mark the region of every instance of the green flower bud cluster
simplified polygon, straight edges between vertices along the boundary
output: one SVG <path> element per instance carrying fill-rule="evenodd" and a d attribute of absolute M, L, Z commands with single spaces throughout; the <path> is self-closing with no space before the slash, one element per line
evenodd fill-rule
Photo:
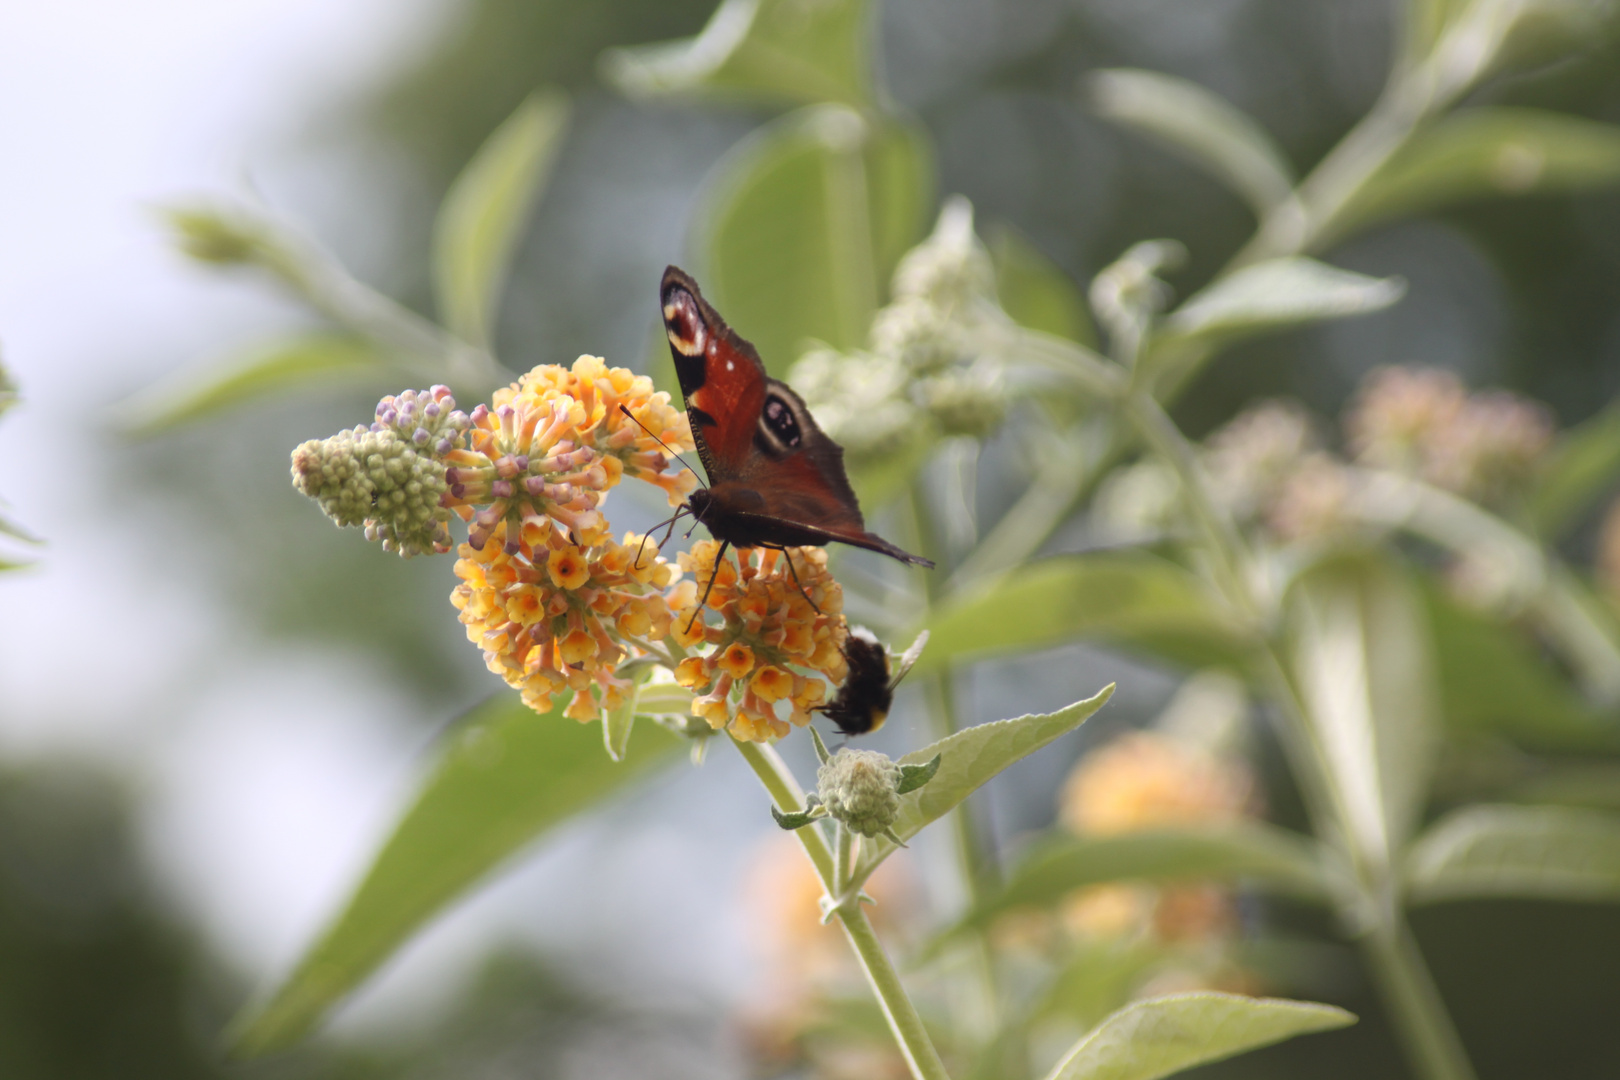
<path fill-rule="evenodd" d="M 902 839 L 892 831 L 901 809 L 901 797 L 926 785 L 938 773 L 943 757 L 937 754 L 924 764 L 901 764 L 878 752 L 843 748 L 830 755 L 817 732 L 810 731 L 821 764 L 817 775 L 818 791 L 807 798 L 806 810 L 785 814 L 773 808 L 772 813 L 779 826 L 792 831 L 825 817 L 830 817 L 852 832 L 867 838 L 882 836 L 904 847 Z"/>
<path fill-rule="evenodd" d="M 324 513 L 341 526 L 363 526 L 368 540 L 380 541 L 385 550 L 398 552 L 402 557 L 450 550 L 449 513 L 440 503 L 448 490 L 442 457 L 458 445 L 468 417 L 456 410 L 448 388 L 438 386 L 422 394 L 410 391 L 381 400 L 374 425 L 343 431 L 327 439 L 306 441 L 292 453 L 293 485 L 319 503 Z"/>
<path fill-rule="evenodd" d="M 818 793 L 829 815 L 857 834 L 868 837 L 881 835 L 890 829 L 898 814 L 900 803 L 898 789 L 901 778 L 901 766 L 879 752 L 845 748 L 832 755 L 817 771 Z"/>
<path fill-rule="evenodd" d="M 1001 358 L 988 353 L 979 339 L 984 328 L 1011 324 L 996 300 L 994 270 L 988 255 L 974 234 L 971 206 L 963 199 L 948 201 L 933 234 L 904 257 L 893 278 L 893 301 L 873 318 L 870 349 L 845 353 L 829 349 L 811 351 L 796 364 L 789 378 L 813 409 L 819 423 L 843 445 L 854 464 L 877 462 L 924 449 L 938 437 L 989 435 L 1005 417 L 1007 402 Z"/>

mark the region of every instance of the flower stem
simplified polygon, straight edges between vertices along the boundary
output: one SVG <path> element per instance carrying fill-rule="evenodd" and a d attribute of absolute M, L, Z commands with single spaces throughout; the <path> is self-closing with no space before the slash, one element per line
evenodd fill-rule
<path fill-rule="evenodd" d="M 845 850 L 845 843 L 852 843 L 844 829 L 837 861 L 818 825 L 812 825 L 795 830 L 829 897 L 839 897 L 835 914 L 859 960 L 915 1080 L 950 1080 L 919 1015 L 853 890 L 847 896 L 840 891 L 839 861 L 847 869 L 852 863 L 853 850 Z M 756 774 L 779 810 L 787 814 L 804 810 L 805 794 L 774 747 L 733 738 L 733 744 Z"/>
<path fill-rule="evenodd" d="M 1373 914 L 1363 941 L 1386 1006 L 1400 1032 L 1413 1072 L 1424 1080 L 1473 1080 L 1474 1072 L 1449 1015 L 1396 903 L 1384 901 L 1389 885 L 1354 858 L 1355 873 L 1354 894 L 1344 899 L 1352 912 Z M 1141 439 L 1172 468 L 1184 488 L 1187 504 L 1206 540 L 1216 583 L 1233 607 L 1260 627 L 1268 606 L 1249 571 L 1250 553 L 1236 525 L 1211 496 L 1192 445 L 1156 401 L 1144 392 L 1123 399 L 1121 409 Z M 1324 759 L 1302 702 L 1287 675 L 1287 657 L 1268 634 L 1263 640 L 1269 683 L 1285 723 L 1284 744 L 1292 749 L 1290 762 L 1320 836 L 1353 836 L 1335 797 L 1333 773 Z"/>
<path fill-rule="evenodd" d="M 1381 992 L 1390 1005 L 1396 1031 L 1418 1073 L 1429 1080 L 1474 1080 L 1475 1074 L 1459 1036 L 1404 918 L 1397 912 L 1363 938 L 1362 947 Z"/>

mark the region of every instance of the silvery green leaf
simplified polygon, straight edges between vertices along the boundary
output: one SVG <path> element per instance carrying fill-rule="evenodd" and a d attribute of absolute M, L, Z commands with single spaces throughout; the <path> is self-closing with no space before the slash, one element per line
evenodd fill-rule
<path fill-rule="evenodd" d="M 434 282 L 440 314 L 446 326 L 463 340 L 479 347 L 488 347 L 511 258 L 522 231 L 556 160 L 569 114 L 568 98 L 558 90 L 533 94 L 485 141 L 451 186 L 438 212 L 434 236 Z"/>
<path fill-rule="evenodd" d="M 1293 678 L 1326 767 L 1333 796 L 1357 853 L 1375 867 L 1386 867 L 1404 843 L 1425 804 L 1438 736 L 1440 703 L 1427 617 L 1408 572 L 1382 559 L 1369 555 L 1338 558 L 1315 567 L 1297 580 L 1288 598 Z"/>
<path fill-rule="evenodd" d="M 784 0 L 723 0 L 699 35 L 687 39 L 608 50 L 600 61 L 604 77 L 629 97 L 646 98 L 702 92 L 807 103 L 836 102 L 859 107 L 871 103 L 871 16 L 865 0 L 824 0 L 813 4 Z"/>
<path fill-rule="evenodd" d="M 1193 1066 L 1218 1060 L 1304 1034 L 1343 1027 L 1355 1022 L 1356 1016 L 1335 1006 L 1279 999 L 1258 998 L 1211 992 L 1167 996 L 1134 1003 L 1110 1015 L 1078 1042 L 1048 1075 L 1047 1080 L 1156 1080 Z"/>
<path fill-rule="evenodd" d="M 384 363 L 375 346 L 359 338 L 331 333 L 308 333 L 264 344 L 242 355 L 195 372 L 182 371 L 148 387 L 118 408 L 125 428 L 136 434 L 154 434 L 210 417 L 255 400 L 303 386 L 330 386 L 334 380 L 382 372 Z"/>
<path fill-rule="evenodd" d="M 942 759 L 932 780 L 921 788 L 900 797 L 900 809 L 891 829 L 899 842 L 910 839 L 925 826 L 943 816 L 1003 769 L 1079 726 L 1107 702 L 1115 689 L 1112 683 L 1097 694 L 1051 714 L 1033 715 L 970 727 L 899 759 L 901 765 L 923 766 L 937 756 Z M 895 842 L 886 840 L 866 845 L 857 877 L 862 877 L 895 850 Z"/>
<path fill-rule="evenodd" d="M 1620 815 L 1596 810 L 1547 806 L 1475 805 L 1453 812 L 1437 822 L 1416 839 L 1407 853 L 1404 870 L 1407 895 L 1414 903 L 1483 897 L 1509 897 L 1598 901 L 1620 901 Z"/>
<path fill-rule="evenodd" d="M 1292 256 L 1260 262 L 1235 271 L 1201 290 L 1165 317 L 1159 331 L 1158 342 L 1183 347 L 1194 344 L 1228 341 L 1302 324 L 1372 312 L 1391 305 L 1403 295 L 1406 286 L 1399 278 L 1376 278 L 1340 269 L 1306 257 Z"/>
<path fill-rule="evenodd" d="M 1197 83 L 1152 71 L 1132 69 L 1111 69 L 1092 73 L 1086 84 L 1093 109 L 1104 117 L 1148 132 L 1203 168 L 1248 202 L 1257 215 L 1261 215 L 1290 195 L 1294 182 L 1291 168 L 1277 146 L 1254 119 Z"/>
<path fill-rule="evenodd" d="M 942 760 L 941 755 L 937 754 L 925 764 L 903 764 L 901 770 L 901 777 L 896 789 L 898 794 L 905 795 L 920 788 L 929 782 L 938 771 Z"/>

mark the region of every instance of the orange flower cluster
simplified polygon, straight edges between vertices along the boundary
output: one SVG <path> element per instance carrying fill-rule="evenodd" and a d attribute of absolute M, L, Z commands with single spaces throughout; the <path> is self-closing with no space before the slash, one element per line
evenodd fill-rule
<path fill-rule="evenodd" d="M 737 563 L 721 562 L 706 604 L 724 618 L 720 624 L 709 624 L 697 607 L 698 598 L 716 573 L 717 541 L 703 541 L 678 557 L 681 568 L 692 576 L 670 593 L 669 604 L 678 611 L 672 634 L 684 648 L 707 643 L 716 647 L 709 655 L 682 660 L 674 674 L 681 686 L 705 692 L 694 701 L 692 713 L 744 740 L 762 741 L 780 737 L 810 721 L 811 709 L 826 698 L 826 683 L 803 672 L 806 668 L 838 684 L 847 672 L 842 647 L 848 631 L 842 612 L 842 589 L 826 570 L 826 552 L 821 548 L 753 549 Z M 788 702 L 789 718 L 782 720 L 777 709 L 782 702 Z"/>
<path fill-rule="evenodd" d="M 632 684 L 614 674 L 617 663 L 626 657 L 627 643 L 667 637 L 675 618 L 663 593 L 680 576 L 677 569 L 642 546 L 643 537 L 628 533 L 621 544 L 606 538 L 588 548 L 567 543 L 560 530 L 543 520 L 526 523 L 517 541 L 508 540 L 505 522 L 497 522 L 488 538 L 496 543 L 461 545 L 454 573 L 463 580 L 451 594 L 469 638 L 482 649 L 487 666 L 521 692 L 524 702 L 538 712 L 549 711 L 554 694 L 566 688 L 576 693 L 564 714 L 584 723 L 622 704 Z"/>
<path fill-rule="evenodd" d="M 573 542 L 592 548 L 608 540 L 608 524 L 596 508 L 603 494 L 627 473 L 664 488 L 673 506 L 681 503 L 697 482 L 691 473 L 665 474 L 668 460 L 654 433 L 679 452 L 694 447 L 687 420 L 664 392 L 654 392 L 651 380 L 622 368 L 609 368 L 601 358 L 581 355 L 570 370 L 557 365 L 540 365 L 471 413 L 466 446 L 446 454 L 448 492 L 444 503 L 469 521 L 469 543 L 481 549 L 502 523 L 509 555 L 524 541 L 532 545 L 549 519 L 563 525 Z"/>

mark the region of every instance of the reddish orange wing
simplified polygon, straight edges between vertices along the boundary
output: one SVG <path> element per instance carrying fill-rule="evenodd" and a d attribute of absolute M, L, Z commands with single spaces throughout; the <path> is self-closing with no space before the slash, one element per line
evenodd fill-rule
<path fill-rule="evenodd" d="M 698 450 L 709 476 L 710 488 L 694 493 L 688 505 L 716 538 L 740 546 L 820 545 L 834 540 L 878 551 L 906 562 L 933 566 L 866 530 L 859 506 L 844 470 L 842 449 L 819 428 L 800 397 L 783 382 L 769 378 L 754 346 L 736 334 L 704 299 L 692 278 L 672 265 L 665 271 L 661 288 L 662 315 Z"/>

